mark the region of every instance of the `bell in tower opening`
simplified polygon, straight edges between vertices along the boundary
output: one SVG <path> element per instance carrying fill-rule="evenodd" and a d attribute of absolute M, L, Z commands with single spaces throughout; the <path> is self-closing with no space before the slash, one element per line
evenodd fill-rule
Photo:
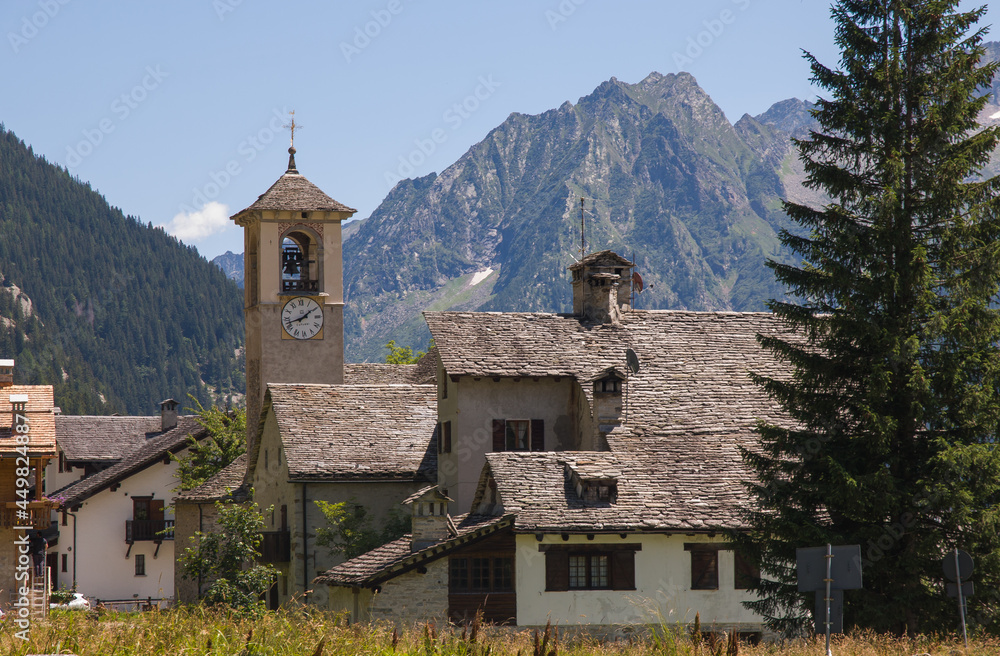
<path fill-rule="evenodd" d="M 319 292 L 319 277 L 316 239 L 301 230 L 285 235 L 282 241 L 281 256 L 282 267 L 281 272 L 281 292 L 299 292 L 314 293 Z"/>

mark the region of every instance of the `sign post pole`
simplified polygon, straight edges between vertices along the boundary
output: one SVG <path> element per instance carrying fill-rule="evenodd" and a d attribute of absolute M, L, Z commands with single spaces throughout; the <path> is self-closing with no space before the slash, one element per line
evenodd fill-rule
<path fill-rule="evenodd" d="M 962 587 L 962 571 L 959 562 L 959 551 L 956 546 L 953 552 L 953 556 L 957 575 L 957 594 L 960 616 L 961 626 L 965 648 L 968 649 L 967 631 L 965 617 L 965 605 Z"/>
<path fill-rule="evenodd" d="M 828 543 L 826 557 L 825 598 L 825 613 L 826 617 L 825 626 L 826 656 L 832 656 L 830 644 L 832 622 L 831 617 L 832 585 L 832 562 L 833 558 L 832 545 Z"/>

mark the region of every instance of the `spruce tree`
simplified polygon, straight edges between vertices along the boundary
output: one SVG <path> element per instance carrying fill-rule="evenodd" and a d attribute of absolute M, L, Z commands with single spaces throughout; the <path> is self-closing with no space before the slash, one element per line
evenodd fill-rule
<path fill-rule="evenodd" d="M 982 625 L 994 622 L 1000 567 L 1000 458 L 994 445 L 1000 418 L 1000 317 L 995 307 L 1000 277 L 1000 180 L 977 177 L 997 145 L 998 131 L 977 124 L 997 64 L 981 65 L 983 30 L 975 27 L 986 9 L 962 12 L 954 0 L 842 0 L 832 10 L 841 57 L 839 69 L 829 69 L 807 53 L 813 79 L 825 92 L 813 113 L 820 126 L 797 144 L 809 187 L 822 191 L 830 201 L 820 208 L 785 202 L 785 211 L 800 228 L 782 233 L 782 242 L 802 258 L 801 265 L 767 263 L 789 291 L 788 300 L 772 300 L 769 307 L 789 328 L 784 337 L 759 336 L 760 344 L 790 366 L 788 377 L 753 377 L 784 410 L 790 421 L 757 426 L 758 444 L 742 453 L 756 480 L 750 484 L 749 532 L 732 535 L 744 552 L 763 566 L 758 601 L 749 604 L 780 631 L 802 626 L 814 596 L 796 593 L 794 564 L 796 547 L 860 543 L 864 563 L 864 590 L 845 592 L 845 624 L 898 632 L 952 629 L 958 622 L 955 601 L 944 596 L 941 557 L 955 546 L 969 551 L 976 560 L 977 595 L 969 600 L 971 617 Z"/>

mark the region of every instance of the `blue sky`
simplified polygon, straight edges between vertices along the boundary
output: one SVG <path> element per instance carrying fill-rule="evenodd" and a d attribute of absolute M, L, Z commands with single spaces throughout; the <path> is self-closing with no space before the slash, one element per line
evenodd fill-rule
<path fill-rule="evenodd" d="M 286 168 L 287 112 L 294 109 L 303 129 L 296 136 L 298 170 L 336 199 L 359 210 L 355 218 L 368 217 L 398 178 L 442 171 L 513 112 L 535 114 L 578 99 L 612 76 L 633 84 L 652 72 L 690 71 L 733 122 L 744 113 L 759 114 L 779 99 L 815 97 L 801 49 L 809 50 L 830 66 L 836 63 L 828 3 L 815 0 L 534 0 L 481 1 L 375 0 L 328 2 L 253 0 L 105 0 L 4 0 L 0 5 L 1 122 L 50 161 L 65 166 L 125 212 L 172 231 L 207 257 L 242 248 L 242 231 L 225 218 L 253 202 Z M 992 9 L 983 24 L 993 24 L 1000 12 Z"/>

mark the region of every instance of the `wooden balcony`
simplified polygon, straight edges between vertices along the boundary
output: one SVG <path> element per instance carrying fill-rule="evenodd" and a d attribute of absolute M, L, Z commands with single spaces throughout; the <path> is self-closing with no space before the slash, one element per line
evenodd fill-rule
<path fill-rule="evenodd" d="M 283 563 L 291 561 L 290 550 L 290 534 L 288 530 L 282 531 L 262 532 L 261 555 L 260 562 L 265 563 Z"/>
<path fill-rule="evenodd" d="M 20 509 L 15 502 L 7 502 L 0 509 L 0 528 L 11 528 L 17 526 L 28 526 L 39 529 L 44 529 L 50 527 L 51 511 L 55 504 L 41 501 L 33 501 L 28 504 L 27 510 Z"/>
<path fill-rule="evenodd" d="M 174 520 L 126 520 L 125 531 L 126 535 L 125 540 L 127 543 L 131 544 L 137 541 L 149 541 L 160 542 L 164 540 L 174 540 L 173 532 Z M 168 530 L 170 531 L 164 534 L 163 532 Z"/>

